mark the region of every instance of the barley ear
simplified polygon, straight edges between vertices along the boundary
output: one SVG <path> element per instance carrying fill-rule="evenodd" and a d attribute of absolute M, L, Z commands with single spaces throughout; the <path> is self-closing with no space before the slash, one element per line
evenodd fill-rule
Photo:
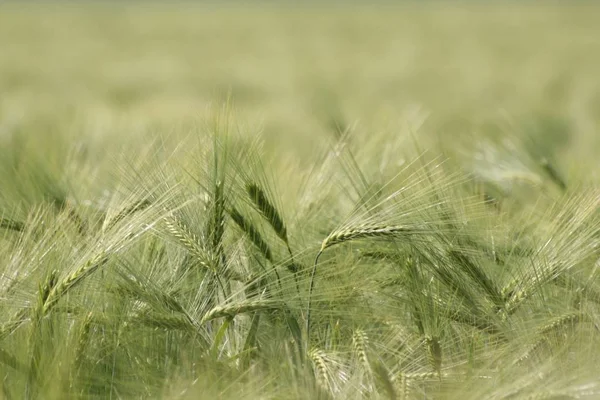
<path fill-rule="evenodd" d="M 212 214 L 207 227 L 207 235 L 210 239 L 210 242 L 215 252 L 219 254 L 222 252 L 222 240 L 224 232 L 224 214 L 225 210 L 224 189 L 223 182 L 217 181 L 214 186 L 214 195 L 212 207 Z"/>
<path fill-rule="evenodd" d="M 83 322 L 79 332 L 79 336 L 75 354 L 75 358 L 74 365 L 77 371 L 81 367 L 83 360 L 85 356 L 85 352 L 88 345 L 90 334 L 91 326 L 93 319 L 93 313 L 89 312 L 86 316 Z"/>
<path fill-rule="evenodd" d="M 401 372 L 399 378 L 400 378 L 401 396 L 401 400 L 405 400 L 409 398 L 410 392 L 410 385 L 411 383 L 409 378 L 406 373 Z"/>
<path fill-rule="evenodd" d="M 207 312 L 200 323 L 204 323 L 219 318 L 225 317 L 232 318 L 240 314 L 252 312 L 285 308 L 283 304 L 279 302 L 268 300 L 251 300 L 223 306 L 218 306 Z"/>
<path fill-rule="evenodd" d="M 279 238 L 287 244 L 288 243 L 287 230 L 279 213 L 273 204 L 268 199 L 264 191 L 257 185 L 253 183 L 246 184 L 246 189 L 252 201 L 272 227 Z"/>
<path fill-rule="evenodd" d="M 309 353 L 309 357 L 312 362 L 316 377 L 316 381 L 320 388 L 328 392 L 330 391 L 329 382 L 329 378 L 325 359 L 326 357 L 325 353 L 322 350 L 314 348 Z"/>
<path fill-rule="evenodd" d="M 259 210 L 263 216 L 269 223 L 277 235 L 285 244 L 289 254 L 290 254 L 290 262 L 286 264 L 286 268 L 293 273 L 297 273 L 299 268 L 294 261 L 294 257 L 289 242 L 287 234 L 287 230 L 282 218 L 276 207 L 269 201 L 264 191 L 257 185 L 253 183 L 249 183 L 246 188 L 251 200 Z"/>
<path fill-rule="evenodd" d="M 580 322 L 585 319 L 584 315 L 579 313 L 575 313 L 571 312 L 555 318 L 545 325 L 538 330 L 538 335 L 543 335 L 548 334 L 553 331 L 560 330 L 560 329 L 569 325 L 574 325 Z"/>
<path fill-rule="evenodd" d="M 105 253 L 100 253 L 91 259 L 78 269 L 66 277 L 59 283 L 51 289 L 44 303 L 42 315 L 47 315 L 50 310 L 55 306 L 57 302 L 75 286 L 95 271 L 107 263 L 108 257 Z"/>
<path fill-rule="evenodd" d="M 354 333 L 352 338 L 354 350 L 358 360 L 360 364 L 361 364 L 365 371 L 370 372 L 371 367 L 369 361 L 367 352 L 368 346 L 368 337 L 365 332 L 358 328 Z"/>
<path fill-rule="evenodd" d="M 49 296 L 52 289 L 56 286 L 58 275 L 58 270 L 52 270 L 43 286 L 40 287 L 40 305 L 43 307 L 47 300 Z"/>
<path fill-rule="evenodd" d="M 178 240 L 181 244 L 190 254 L 194 256 L 199 263 L 204 267 L 210 270 L 214 270 L 213 264 L 198 236 L 189 229 L 184 223 L 174 216 L 172 215 L 164 218 L 164 221 L 168 231 L 174 238 Z"/>
<path fill-rule="evenodd" d="M 186 332 L 194 332 L 197 328 L 194 323 L 193 320 L 184 313 L 173 313 L 169 314 L 165 313 L 145 312 L 136 316 L 135 321 L 148 327 L 166 329 L 171 331 L 174 330 Z"/>
<path fill-rule="evenodd" d="M 349 241 L 367 238 L 372 238 L 389 237 L 401 234 L 402 233 L 412 233 L 416 232 L 415 230 L 405 226 L 384 226 L 361 226 L 353 228 L 346 228 L 332 232 L 322 243 L 321 251 L 338 244 Z"/>
<path fill-rule="evenodd" d="M 240 214 L 238 210 L 232 207 L 232 208 L 228 210 L 229 215 L 239 228 L 248 236 L 250 240 L 265 258 L 270 261 L 273 262 L 272 254 L 266 242 L 262 238 L 258 230 L 247 220 Z"/>

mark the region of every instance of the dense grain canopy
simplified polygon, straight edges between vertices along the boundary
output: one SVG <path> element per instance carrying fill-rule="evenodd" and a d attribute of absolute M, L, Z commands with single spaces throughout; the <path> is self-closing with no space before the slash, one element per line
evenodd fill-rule
<path fill-rule="evenodd" d="M 376 4 L 195 2 L 0 2 L 0 397 L 8 399 L 405 399 L 600 399 L 600 188 L 600 42 L 599 5 L 485 2 Z"/>

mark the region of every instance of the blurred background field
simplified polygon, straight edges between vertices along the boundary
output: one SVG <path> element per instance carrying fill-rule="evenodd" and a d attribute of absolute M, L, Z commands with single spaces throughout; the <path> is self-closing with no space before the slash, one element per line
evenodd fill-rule
<path fill-rule="evenodd" d="M 589 3 L 450 2 L 354 4 L 142 2 L 14 2 L 0 3 L 0 373 L 3 399 L 26 398 L 473 399 L 600 399 L 600 283 L 600 192 L 600 5 Z"/>
<path fill-rule="evenodd" d="M 545 141 L 565 142 L 567 134 L 573 138 L 565 150 L 577 154 L 578 159 L 593 162 L 600 112 L 599 80 L 600 44 L 599 7 L 585 3 L 571 5 L 446 3 L 360 6 L 329 5 L 295 6 L 179 3 L 175 5 L 139 3 L 126 5 L 14 2 L 0 8 L 0 109 L 3 132 L 43 121 L 50 126 L 67 123 L 82 134 L 145 130 L 156 126 L 170 127 L 194 120 L 205 113 L 207 104 L 221 101 L 230 94 L 243 119 L 262 125 L 266 136 L 309 152 L 316 140 L 331 132 L 332 123 L 344 127 L 356 124 L 365 131 L 397 128 L 401 120 L 426 120 L 422 131 L 449 136 L 493 130 L 539 130 Z"/>

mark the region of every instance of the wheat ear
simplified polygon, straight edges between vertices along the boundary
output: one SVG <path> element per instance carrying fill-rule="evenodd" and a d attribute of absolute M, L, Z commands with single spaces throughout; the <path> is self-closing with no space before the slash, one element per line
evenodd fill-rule
<path fill-rule="evenodd" d="M 89 312 L 86 316 L 83 322 L 79 332 L 79 336 L 76 349 L 75 361 L 74 361 L 76 369 L 79 369 L 85 356 L 85 352 L 89 342 L 90 333 L 91 329 L 91 325 L 93 321 L 93 313 Z"/>
<path fill-rule="evenodd" d="M 392 236 L 403 233 L 414 233 L 415 229 L 404 226 L 367 226 L 358 227 L 338 230 L 331 233 L 322 243 L 321 251 L 338 244 L 349 241 L 367 238 L 374 238 Z"/>
<path fill-rule="evenodd" d="M 47 315 L 48 313 L 64 295 L 76 285 L 96 270 L 105 265 L 108 260 L 108 256 L 104 253 L 100 253 L 91 259 L 86 263 L 75 271 L 66 277 L 64 279 L 51 289 L 44 303 L 42 315 Z"/>
<path fill-rule="evenodd" d="M 186 314 L 172 314 L 148 312 L 140 313 L 133 319 L 138 323 L 155 328 L 161 328 L 171 330 L 177 330 L 187 332 L 194 332 L 197 328 Z"/>
<path fill-rule="evenodd" d="M 325 358 L 327 358 L 325 354 L 322 350 L 314 348 L 309 352 L 309 356 L 312 362 L 315 369 L 316 374 L 317 382 L 321 388 L 329 392 L 329 380 Z"/>
<path fill-rule="evenodd" d="M 358 359 L 358 360 L 365 370 L 365 371 L 370 372 L 370 368 L 371 369 L 367 353 L 368 345 L 369 342 L 368 337 L 365 332 L 358 328 L 354 333 L 352 339 L 354 350 Z"/>
<path fill-rule="evenodd" d="M 270 300 L 254 300 L 250 301 L 246 301 L 234 304 L 216 307 L 209 311 L 202 319 L 201 324 L 211 320 L 223 317 L 228 317 L 232 318 L 240 314 L 257 311 L 279 309 L 283 308 L 283 303 Z"/>
<path fill-rule="evenodd" d="M 312 300 L 312 294 L 314 287 L 314 282 L 319 258 L 324 250 L 332 246 L 348 241 L 367 238 L 376 238 L 392 236 L 402 233 L 412 233 L 416 230 L 403 226 L 378 226 L 365 225 L 354 228 L 346 228 L 334 231 L 323 240 L 321 248 L 315 259 L 310 279 L 307 305 L 306 320 L 306 334 L 307 346 L 309 345 L 310 335 L 310 319 Z"/>
<path fill-rule="evenodd" d="M 286 243 L 288 243 L 287 230 L 282 218 L 274 205 L 270 202 L 262 189 L 258 185 L 251 183 L 246 186 L 246 189 L 252 201 L 265 218 L 273 228 L 278 237 Z"/>
<path fill-rule="evenodd" d="M 200 265 L 210 270 L 215 270 L 211 265 L 212 263 L 208 256 L 197 235 L 190 231 L 190 229 L 181 221 L 173 216 L 163 218 L 169 233 L 179 241 L 188 252 L 195 256 Z"/>
<path fill-rule="evenodd" d="M 241 215 L 237 209 L 232 208 L 227 211 L 232 219 L 249 238 L 255 246 L 267 260 L 273 262 L 272 254 L 266 242 L 262 238 L 258 230 L 247 220 Z"/>
<path fill-rule="evenodd" d="M 297 273 L 298 267 L 295 263 L 293 253 L 290 246 L 287 233 L 287 229 L 280 214 L 275 206 L 268 199 L 264 191 L 257 185 L 253 183 L 249 183 L 246 188 L 250 198 L 266 220 L 271 226 L 277 235 L 285 244 L 292 261 L 286 265 L 288 270 L 293 273 Z"/>
<path fill-rule="evenodd" d="M 223 182 L 217 181 L 214 187 L 214 197 L 212 209 L 212 215 L 207 228 L 207 235 L 209 238 L 215 252 L 221 255 L 223 247 L 222 241 L 224 232 L 224 213 L 225 209 L 224 190 Z"/>

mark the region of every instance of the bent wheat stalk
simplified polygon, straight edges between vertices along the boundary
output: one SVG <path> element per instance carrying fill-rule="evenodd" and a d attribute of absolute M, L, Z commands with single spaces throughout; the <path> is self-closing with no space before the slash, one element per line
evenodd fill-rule
<path fill-rule="evenodd" d="M 312 300 L 312 295 L 318 262 L 321 255 L 326 249 L 335 245 L 348 241 L 369 238 L 376 238 L 389 237 L 404 233 L 415 233 L 416 229 L 405 226 L 380 226 L 365 225 L 353 228 L 345 228 L 337 230 L 333 232 L 323 240 L 321 248 L 316 257 L 313 266 L 310 279 L 307 305 L 306 320 L 306 345 L 309 346 L 310 334 L 310 319 Z"/>

